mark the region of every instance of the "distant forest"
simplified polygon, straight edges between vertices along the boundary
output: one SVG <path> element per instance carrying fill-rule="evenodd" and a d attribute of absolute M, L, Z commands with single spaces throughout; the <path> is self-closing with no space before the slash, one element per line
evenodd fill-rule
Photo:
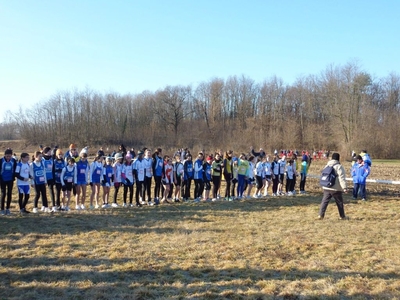
<path fill-rule="evenodd" d="M 59 145 L 66 148 L 72 141 L 81 146 L 113 146 L 122 143 L 137 148 L 144 146 L 171 149 L 186 147 L 194 150 L 207 149 L 211 151 L 218 149 L 248 150 L 249 146 L 262 147 L 268 151 L 275 149 L 337 150 L 347 154 L 365 149 L 374 157 L 387 158 L 399 158 L 400 148 L 400 77 L 396 74 L 390 74 L 384 78 L 376 78 L 361 69 L 357 63 L 350 62 L 342 66 L 329 66 L 319 74 L 300 77 L 289 86 L 276 76 L 258 83 L 246 76 L 232 76 L 226 79 L 214 78 L 194 86 L 167 86 L 156 91 L 147 91 L 137 94 L 100 93 L 91 89 L 63 91 L 50 96 L 47 100 L 36 104 L 33 108 L 7 113 L 7 118 L 0 126 L 1 139 L 23 139 L 32 144 Z"/>

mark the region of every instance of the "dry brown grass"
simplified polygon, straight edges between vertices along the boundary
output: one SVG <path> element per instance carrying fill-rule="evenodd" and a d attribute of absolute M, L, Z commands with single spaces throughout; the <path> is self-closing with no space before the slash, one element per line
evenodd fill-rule
<path fill-rule="evenodd" d="M 399 198 L 391 192 L 386 195 L 372 192 L 367 203 L 353 201 L 344 207 L 351 221 L 339 221 L 337 209 L 333 203 L 329 206 L 325 220 L 316 222 L 321 193 L 312 187 L 318 184 L 310 179 L 308 190 L 314 191 L 305 196 L 273 198 L 244 201 L 167 205 L 129 209 L 124 208 L 67 213 L 30 215 L 26 217 L 15 215 L 0 218 L 0 279 L 0 298 L 15 299 L 46 299 L 63 298 L 86 299 L 320 299 L 400 299 L 400 246 L 399 235 L 400 215 Z"/>

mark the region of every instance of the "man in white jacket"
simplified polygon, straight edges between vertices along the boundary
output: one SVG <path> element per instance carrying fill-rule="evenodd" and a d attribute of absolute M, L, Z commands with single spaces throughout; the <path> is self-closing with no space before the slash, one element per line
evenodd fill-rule
<path fill-rule="evenodd" d="M 321 220 L 324 218 L 327 207 L 331 198 L 335 199 L 338 209 L 340 217 L 340 220 L 348 220 L 348 216 L 347 218 L 344 211 L 343 197 L 342 194 L 347 192 L 347 187 L 345 177 L 345 171 L 344 167 L 340 163 L 340 157 L 339 153 L 333 153 L 332 158 L 327 164 L 327 166 L 332 166 L 336 173 L 336 177 L 335 184 L 330 187 L 323 187 L 323 196 L 320 207 L 318 219 Z"/>

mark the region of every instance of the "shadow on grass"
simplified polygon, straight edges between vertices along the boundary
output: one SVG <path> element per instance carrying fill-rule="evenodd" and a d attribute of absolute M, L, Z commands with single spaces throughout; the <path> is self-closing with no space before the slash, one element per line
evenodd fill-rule
<path fill-rule="evenodd" d="M 48 299 L 56 297 L 80 299 L 130 299 L 189 298 L 201 299 L 205 298 L 234 299 L 266 299 L 270 298 L 291 299 L 317 298 L 324 299 L 348 299 L 358 297 L 365 299 L 374 298 L 392 298 L 399 295 L 399 291 L 388 291 L 384 294 L 349 294 L 346 288 L 338 283 L 342 280 L 350 281 L 365 278 L 391 281 L 400 279 L 400 275 L 395 273 L 376 273 L 342 272 L 327 270 L 318 271 L 297 269 L 283 270 L 240 268 L 215 269 L 214 267 L 192 267 L 188 269 L 165 267 L 158 269 L 134 269 L 135 259 L 129 257 L 116 259 L 79 259 L 71 258 L 63 259 L 17 258 L 0 260 L 2 267 L 17 269 L 2 274 L 2 279 L 0 285 L 0 298 L 36 299 Z M 341 286 L 334 295 L 330 294 L 308 295 L 304 291 L 301 295 L 285 292 L 285 286 L 290 282 L 305 279 L 317 282 L 328 278 L 331 286 Z M 278 283 L 271 289 L 267 283 L 273 284 Z M 116 265 L 124 270 L 114 270 Z M 101 265 L 102 271 L 96 271 Z M 64 270 L 59 270 L 61 265 Z"/>

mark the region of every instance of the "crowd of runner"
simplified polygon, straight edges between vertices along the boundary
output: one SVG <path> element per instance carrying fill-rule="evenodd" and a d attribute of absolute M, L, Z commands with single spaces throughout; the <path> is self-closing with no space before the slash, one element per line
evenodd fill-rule
<path fill-rule="evenodd" d="M 235 153 L 231 150 L 225 152 L 217 151 L 209 155 L 202 152 L 192 155 L 188 149 L 180 149 L 171 156 L 163 154 L 162 149 L 141 149 L 135 153 L 135 149 L 127 150 L 123 144 L 118 150 L 106 155 L 101 147 L 92 162 L 88 162 L 88 146 L 79 151 L 73 143 L 65 153 L 59 148 L 42 147 L 31 156 L 27 153 L 23 153 L 17 158 L 11 149 L 7 149 L 0 163 L 1 203 L 1 215 L 11 215 L 12 189 L 16 178 L 18 193 L 18 203 L 21 214 L 29 213 L 27 206 L 30 196 L 31 188 L 35 190 L 32 213 L 39 213 L 39 200 L 41 200 L 40 210 L 46 212 L 69 211 L 73 207 L 78 210 L 118 207 L 129 207 L 147 205 L 151 206 L 163 203 L 195 201 L 194 202 L 225 200 L 229 201 L 252 197 L 256 198 L 285 195 L 290 196 L 296 194 L 296 185 L 299 180 L 299 193 L 305 193 L 306 175 L 312 159 L 311 155 L 306 151 L 275 150 L 274 154 L 268 155 L 262 148 L 257 153 L 252 147 L 248 153 Z M 321 157 L 328 158 L 330 152 L 324 153 Z M 221 181 L 225 181 L 225 186 L 221 188 Z"/>

